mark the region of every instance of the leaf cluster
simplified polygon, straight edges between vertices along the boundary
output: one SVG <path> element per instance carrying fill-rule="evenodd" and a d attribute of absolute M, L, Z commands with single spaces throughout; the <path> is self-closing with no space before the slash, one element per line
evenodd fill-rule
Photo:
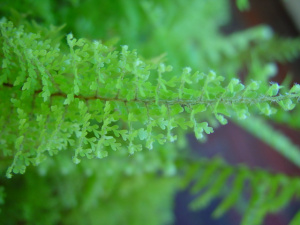
<path fill-rule="evenodd" d="M 7 144 L 6 153 L 14 157 L 12 164 L 8 169 L 7 176 L 11 176 L 11 172 L 18 173 L 24 173 L 26 167 L 30 164 L 38 165 L 45 159 L 46 153 L 51 156 L 70 147 L 74 150 L 73 162 L 80 163 L 80 157 L 95 158 L 102 158 L 107 156 L 110 151 L 127 151 L 129 155 L 142 150 L 142 145 L 151 150 L 154 143 L 174 142 L 177 138 L 175 131 L 178 126 L 182 129 L 192 128 L 197 138 L 201 139 L 203 135 L 212 133 L 213 129 L 206 120 L 201 120 L 201 114 L 212 115 L 221 124 L 227 124 L 226 116 L 245 120 L 252 112 L 259 112 L 268 116 L 277 112 L 275 102 L 285 110 L 290 110 L 294 108 L 300 93 L 299 84 L 294 85 L 287 93 L 279 94 L 281 87 L 277 84 L 263 85 L 256 81 L 252 81 L 246 86 L 240 83 L 239 79 L 234 78 L 226 82 L 223 77 L 212 71 L 207 74 L 192 71 L 190 67 L 184 68 L 180 76 L 173 76 L 170 80 L 164 79 L 164 74 L 171 72 L 172 68 L 161 63 L 157 65 L 146 62 L 140 59 L 136 51 L 129 51 L 127 46 L 122 46 L 120 52 L 97 41 L 92 42 L 84 39 L 75 39 L 71 33 L 66 37 L 70 52 L 66 54 L 61 52 L 58 46 L 51 46 L 51 40 L 42 41 L 39 35 L 24 32 L 22 27 L 17 29 L 9 22 L 2 22 L 1 27 L 4 59 L 2 65 L 3 70 L 1 94 L 6 101 L 2 104 L 9 104 L 11 111 L 6 110 L 3 106 L 2 124 L 8 126 L 18 126 L 18 134 L 15 140 L 15 133 L 5 133 Z M 5 124 L 10 118 L 9 125 Z"/>
<path fill-rule="evenodd" d="M 197 195 L 190 205 L 194 209 L 202 209 L 208 206 L 214 199 L 218 199 L 223 196 L 222 200 L 211 215 L 216 218 L 221 217 L 224 213 L 235 205 L 244 206 L 244 209 L 238 209 L 245 211 L 241 224 L 262 224 L 267 213 L 273 213 L 277 212 L 287 205 L 294 197 L 299 197 L 299 191 L 300 179 L 297 177 L 291 177 L 281 174 L 272 174 L 260 169 L 253 169 L 251 170 L 243 165 L 233 166 L 229 166 L 219 157 L 209 161 L 204 159 L 197 162 L 190 162 L 186 167 L 186 176 L 181 185 L 186 186 L 192 178 L 196 180 L 190 188 L 191 193 Z M 299 212 L 290 222 L 290 224 L 297 224 L 299 221 Z M 241 198 L 241 196 L 249 196 L 246 198 Z M 226 189 L 223 188 L 226 183 Z"/>

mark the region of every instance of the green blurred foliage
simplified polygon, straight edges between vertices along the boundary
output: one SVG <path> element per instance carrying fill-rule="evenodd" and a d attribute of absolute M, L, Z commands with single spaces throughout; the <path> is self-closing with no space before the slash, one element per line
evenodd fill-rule
<path fill-rule="evenodd" d="M 42 0 L 0 1 L 0 15 L 14 22 L 14 26 L 25 25 L 27 32 L 39 32 L 45 39 L 50 38 L 53 45 L 61 43 L 61 49 L 68 50 L 65 34 L 72 32 L 76 38 L 82 37 L 94 40 L 100 40 L 110 46 L 127 45 L 132 49 L 136 49 L 151 64 L 166 62 L 174 67 L 174 73 L 164 73 L 164 79 L 182 76 L 182 81 L 189 83 L 190 88 L 196 85 L 184 78 L 185 70 L 182 74 L 182 68 L 186 66 L 208 73 L 211 69 L 224 76 L 235 77 L 238 72 L 246 67 L 249 73 L 246 82 L 250 87 L 257 85 L 252 79 L 267 83 L 269 78 L 277 73 L 274 60 L 282 61 L 291 60 L 297 55 L 300 47 L 298 38 L 288 43 L 274 35 L 268 26 L 261 26 L 228 35 L 223 34 L 220 29 L 230 21 L 229 1 L 225 0 L 220 1 L 210 0 L 152 0 L 137 1 L 133 0 Z M 179 187 L 179 176 L 181 172 L 178 162 L 188 154 L 185 132 L 179 130 L 178 141 L 175 145 L 166 142 L 163 146 L 156 144 L 153 151 L 145 150 L 129 156 L 126 151 L 113 152 L 109 158 L 98 160 L 85 158 L 78 166 L 70 160 L 73 154 L 66 152 L 47 159 L 35 168 L 30 167 L 24 175 L 16 175 L 10 180 L 4 178 L 5 171 L 11 159 L 1 161 L 0 199 L 1 209 L 0 224 L 75 224 L 104 224 L 137 224 L 152 225 L 173 223 L 173 214 L 174 196 Z M 243 87 L 236 78 L 227 87 L 233 92 L 239 92 Z M 206 205 L 221 187 L 219 183 L 217 187 L 199 204 Z M 208 134 L 213 131 L 205 122 L 194 129 Z M 277 120 L 293 121 L 294 116 L 281 111 Z M 241 113 L 239 117 L 248 117 L 247 109 L 237 105 Z M 204 114 L 213 126 L 218 126 L 217 120 L 211 116 Z M 247 1 L 239 1 L 239 7 L 245 10 L 248 6 Z M 222 115 L 215 115 L 222 124 L 228 122 Z M 226 173 L 220 180 L 224 181 L 230 175 Z M 166 121 L 160 121 L 162 128 L 166 126 Z M 201 112 L 202 108 L 200 107 L 194 110 Z M 214 91 L 222 93 L 223 89 Z M 268 103 L 265 111 L 269 109 Z M 285 105 L 289 102 L 281 102 Z M 196 122 L 192 114 L 191 118 Z M 143 136 L 142 132 L 138 135 Z"/>

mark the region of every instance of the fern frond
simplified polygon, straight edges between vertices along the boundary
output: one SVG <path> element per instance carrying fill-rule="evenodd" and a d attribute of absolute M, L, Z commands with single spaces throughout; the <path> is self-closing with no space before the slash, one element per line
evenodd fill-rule
<path fill-rule="evenodd" d="M 277 212 L 286 206 L 291 199 L 299 196 L 300 179 L 297 177 L 291 177 L 281 174 L 272 174 L 260 169 L 249 169 L 243 165 L 233 166 L 227 164 L 222 160 L 218 158 L 211 160 L 204 159 L 197 161 L 189 162 L 185 164 L 187 177 L 183 178 L 184 184 L 188 184 L 187 180 L 194 181 L 192 186 L 190 189 L 193 194 L 200 193 L 191 204 L 192 209 L 201 209 L 208 206 L 212 201 L 221 197 L 223 198 L 221 202 L 217 207 L 213 213 L 213 216 L 217 218 L 221 216 L 232 207 L 236 206 L 241 199 L 242 193 L 250 193 L 249 202 L 242 219 L 241 224 L 262 224 L 264 218 L 267 213 L 273 213 Z M 224 189 L 225 185 L 226 183 L 227 190 Z M 294 221 L 295 221 L 298 216 L 297 214 Z M 198 170 L 194 170 L 197 166 Z"/>
<path fill-rule="evenodd" d="M 12 107 L 10 113 L 3 107 L 1 114 L 1 123 L 10 128 L 4 130 L 3 134 L 6 138 L 8 153 L 14 157 L 12 164 L 8 170 L 7 177 L 13 173 L 24 173 L 26 166 L 33 164 L 37 165 L 45 159 L 46 154 L 53 155 L 62 150 L 71 148 L 75 151 L 73 162 L 80 163 L 80 157 L 95 158 L 102 158 L 107 156 L 111 150 L 116 151 L 125 151 L 123 146 L 127 146 L 128 155 L 141 150 L 145 145 L 150 150 L 154 141 L 162 144 L 166 142 L 172 142 L 177 139 L 176 132 L 177 127 L 184 129 L 192 127 L 197 138 L 201 139 L 204 133 L 209 134 L 214 131 L 202 116 L 213 115 L 222 125 L 227 123 L 226 117 L 230 117 L 244 119 L 252 113 L 258 112 L 268 115 L 275 113 L 279 105 L 285 110 L 290 110 L 294 108 L 300 96 L 300 90 L 299 85 L 295 85 L 288 93 L 280 93 L 281 86 L 277 84 L 268 85 L 253 81 L 245 87 L 238 79 L 234 78 L 226 82 L 212 70 L 209 74 L 193 73 L 190 68 L 184 68 L 180 76 L 174 75 L 170 80 L 164 79 L 164 75 L 172 70 L 170 66 L 150 64 L 141 60 L 135 51 L 129 51 L 127 46 L 123 46 L 120 52 L 97 42 L 93 42 L 83 39 L 75 39 L 71 33 L 67 37 L 67 42 L 70 48 L 70 53 L 65 54 L 56 46 L 51 46 L 51 42 L 43 39 L 38 35 L 25 32 L 22 27 L 16 28 L 10 23 L 1 22 L 2 53 L 4 57 L 2 61 L 3 76 L 1 86 L 1 98 Z M 12 127 L 18 127 L 17 142 L 11 131 Z M 6 123 L 10 117 L 10 124 Z"/>
<path fill-rule="evenodd" d="M 270 77 L 275 75 L 277 71 L 273 62 L 279 62 L 283 63 L 290 62 L 298 57 L 300 52 L 300 38 L 285 38 L 276 36 L 270 27 L 265 25 L 261 25 L 249 29 L 237 32 L 227 36 L 221 36 L 214 45 L 214 49 L 213 53 L 216 57 L 209 58 L 209 53 L 212 49 L 209 48 L 204 54 L 203 58 L 207 59 L 207 63 L 213 68 L 217 68 L 219 72 L 222 72 L 226 74 L 237 73 L 241 68 L 246 67 L 249 72 L 247 79 L 261 80 L 265 81 Z"/>

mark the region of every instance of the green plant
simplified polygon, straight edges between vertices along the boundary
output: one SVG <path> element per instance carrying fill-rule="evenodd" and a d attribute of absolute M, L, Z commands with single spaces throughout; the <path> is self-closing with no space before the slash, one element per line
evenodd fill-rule
<path fill-rule="evenodd" d="M 222 195 L 226 196 L 213 215 L 218 217 L 237 204 L 247 181 L 252 194 L 241 224 L 261 224 L 266 213 L 276 212 L 286 205 L 293 196 L 299 195 L 300 179 L 280 174 L 272 174 L 260 169 L 252 170 L 244 166 L 230 166 L 220 159 L 195 159 L 187 149 L 185 133 L 193 131 L 198 140 L 202 140 L 216 128 L 231 119 L 253 133 L 260 132 L 263 139 L 296 165 L 300 166 L 300 149 L 280 133 L 272 131 L 266 121 L 270 119 L 279 121 L 283 119 L 299 128 L 299 118 L 296 122 L 290 110 L 299 115 L 299 107 L 294 109 L 300 98 L 300 85 L 269 83 L 268 79 L 276 73 L 274 60 L 283 61 L 292 59 L 299 54 L 300 39 L 288 40 L 274 36 L 268 27 L 263 26 L 226 36 L 222 35 L 217 28 L 228 18 L 228 13 L 224 12 L 203 27 L 207 35 L 199 35 L 190 23 L 199 23 L 227 7 L 227 1 L 202 1 L 191 1 L 188 7 L 184 1 L 143 1 L 139 3 L 119 0 L 113 3 L 109 1 L 64 1 L 59 3 L 51 1 L 42 1 L 30 9 L 30 0 L 26 9 L 31 13 L 25 16 L 21 13 L 6 14 L 9 6 L 21 12 L 20 1 L 2 5 L 1 11 L 10 19 L 1 18 L 1 72 L 0 81 L 1 171 L 10 179 L 1 179 L 0 203 L 5 202 L 0 220 L 3 224 L 139 224 L 161 224 L 172 222 L 171 206 L 175 191 L 193 181 L 192 193 L 205 192 L 192 203 L 193 208 L 204 208 L 214 199 Z M 63 27 L 46 27 L 50 24 L 63 23 L 77 35 L 91 37 L 77 39 L 70 32 L 65 39 L 61 36 Z M 116 12 L 104 23 L 99 25 L 107 16 L 92 10 L 97 5 L 105 12 L 113 8 Z M 243 85 L 235 74 L 243 67 L 248 68 L 249 74 Z M 138 50 L 132 50 L 126 45 L 118 46 L 112 36 L 120 35 L 120 42 L 134 45 Z M 106 41 L 90 40 L 100 34 Z M 40 24 L 27 21 L 26 17 L 40 20 Z M 299 212 L 290 224 L 298 224 Z M 245 1 L 239 1 L 241 9 L 246 7 Z M 178 8 L 183 10 L 182 17 L 178 18 Z M 24 189 L 20 192 L 16 191 L 20 183 Z M 226 181 L 230 190 L 222 189 Z M 204 72 L 196 72 L 193 68 L 199 68 Z M 121 18 L 126 18 L 123 23 L 117 23 Z M 167 51 L 168 57 L 159 54 Z M 252 48 L 250 59 L 247 53 Z M 190 20 L 196 14 L 198 19 Z M 47 213 L 47 220 L 41 215 Z M 199 44 L 204 44 L 199 52 Z M 277 137 L 275 142 L 270 135 Z M 137 53 L 142 51 L 143 57 Z"/>

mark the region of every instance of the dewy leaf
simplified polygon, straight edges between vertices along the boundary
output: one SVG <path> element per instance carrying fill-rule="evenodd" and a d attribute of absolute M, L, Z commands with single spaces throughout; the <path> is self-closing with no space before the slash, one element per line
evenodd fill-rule
<path fill-rule="evenodd" d="M 170 116 L 174 116 L 184 111 L 183 110 L 183 109 L 181 105 L 177 104 L 173 105 L 171 105 L 170 108 L 170 112 L 171 110 L 170 115 Z"/>
<path fill-rule="evenodd" d="M 227 88 L 228 88 L 229 92 L 232 93 L 236 93 L 244 89 L 244 85 L 240 83 L 239 79 L 234 78 L 234 79 L 231 80 Z"/>
<path fill-rule="evenodd" d="M 247 90 L 251 91 L 255 91 L 258 90 L 260 85 L 259 84 L 257 81 L 250 81 L 252 82 L 248 85 L 246 90 L 249 91 Z"/>
<path fill-rule="evenodd" d="M 246 105 L 242 105 L 238 104 L 240 105 L 233 105 L 233 108 L 236 112 L 238 119 L 242 119 L 241 120 L 245 119 L 250 116 L 249 110 L 247 106 Z"/>
<path fill-rule="evenodd" d="M 147 131 L 145 130 L 143 129 L 145 128 L 141 128 L 140 130 L 139 128 L 139 137 L 142 141 L 143 140 L 147 139 L 148 135 Z"/>
<path fill-rule="evenodd" d="M 226 120 L 224 116 L 220 114 L 216 114 L 215 116 L 222 125 L 224 125 L 228 123 L 227 118 Z"/>
<path fill-rule="evenodd" d="M 208 134 L 213 133 L 213 128 L 208 126 L 208 123 L 204 122 L 202 123 L 201 124 L 200 122 L 199 127 L 203 128 L 206 133 Z"/>
<path fill-rule="evenodd" d="M 206 111 L 206 106 L 202 104 L 200 105 L 194 105 L 193 107 L 193 111 L 195 114 Z"/>
<path fill-rule="evenodd" d="M 286 99 L 284 100 L 283 100 L 278 103 L 284 110 L 289 111 L 293 109 L 295 109 L 293 108 L 297 105 L 293 103 L 291 99 Z"/>
<path fill-rule="evenodd" d="M 273 96 L 277 95 L 279 91 L 282 87 L 283 86 L 279 86 L 276 82 L 275 84 L 272 84 L 269 88 L 266 93 L 268 96 Z"/>
<path fill-rule="evenodd" d="M 66 100 L 65 98 L 64 104 L 69 105 L 74 99 L 74 94 L 68 94 Z"/>
<path fill-rule="evenodd" d="M 268 116 L 269 116 L 277 112 L 277 110 L 273 107 L 271 107 L 269 103 L 266 102 L 258 104 L 258 108 L 260 109 L 262 113 Z"/>
<path fill-rule="evenodd" d="M 290 90 L 289 93 L 295 94 L 299 94 L 300 92 L 300 85 L 299 84 L 295 84 Z"/>

